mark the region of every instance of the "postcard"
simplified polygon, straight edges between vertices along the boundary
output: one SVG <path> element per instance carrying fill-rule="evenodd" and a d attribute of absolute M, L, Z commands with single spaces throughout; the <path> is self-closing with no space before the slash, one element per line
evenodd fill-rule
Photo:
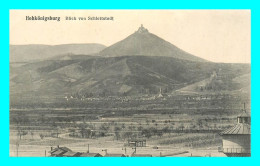
<path fill-rule="evenodd" d="M 9 156 L 14 157 L 169 157 L 251 157 L 251 10 L 10 10 L 10 111 L 10 147 Z"/>

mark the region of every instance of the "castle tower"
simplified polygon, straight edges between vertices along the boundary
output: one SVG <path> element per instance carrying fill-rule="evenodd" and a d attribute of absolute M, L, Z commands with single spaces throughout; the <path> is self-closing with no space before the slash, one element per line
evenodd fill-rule
<path fill-rule="evenodd" d="M 142 23 L 140 27 L 139 27 L 137 32 L 140 33 L 148 33 L 148 29 L 144 28 Z"/>

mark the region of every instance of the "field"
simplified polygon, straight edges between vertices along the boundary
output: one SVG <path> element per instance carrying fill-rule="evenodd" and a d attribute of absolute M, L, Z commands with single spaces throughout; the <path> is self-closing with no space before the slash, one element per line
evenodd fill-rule
<path fill-rule="evenodd" d="M 136 154 L 150 154 L 154 156 L 223 156 L 223 154 L 218 152 L 218 147 L 222 145 L 221 138 L 218 133 L 236 123 L 236 117 L 240 112 L 243 100 L 247 105 L 247 110 L 250 110 L 250 99 L 244 95 L 230 94 L 221 93 L 223 94 L 204 94 L 196 95 L 178 94 L 178 97 L 172 96 L 157 98 L 145 97 L 127 98 L 101 98 L 82 101 L 75 99 L 70 99 L 70 101 L 64 101 L 64 99 L 59 99 L 60 103 L 55 105 L 52 103 L 39 107 L 36 103 L 24 105 L 20 103 L 13 104 L 10 111 L 10 156 L 30 156 L 48 156 L 51 147 L 60 146 L 65 146 L 75 151 L 86 152 L 89 145 L 90 151 L 103 154 L 105 149 L 110 153 L 123 153 L 129 156 L 134 152 L 133 147 L 129 146 L 128 140 L 141 139 L 146 139 L 146 147 L 137 147 Z M 57 109 L 56 105 L 64 105 Z"/>

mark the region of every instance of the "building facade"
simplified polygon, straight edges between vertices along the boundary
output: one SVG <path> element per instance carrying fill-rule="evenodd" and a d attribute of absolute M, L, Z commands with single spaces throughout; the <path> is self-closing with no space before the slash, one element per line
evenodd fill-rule
<path fill-rule="evenodd" d="M 250 115 L 245 111 L 247 110 L 243 110 L 243 113 L 237 117 L 237 124 L 234 126 L 220 133 L 221 136 L 222 134 L 222 152 L 228 156 L 231 157 L 247 157 L 251 156 L 251 119 Z"/>

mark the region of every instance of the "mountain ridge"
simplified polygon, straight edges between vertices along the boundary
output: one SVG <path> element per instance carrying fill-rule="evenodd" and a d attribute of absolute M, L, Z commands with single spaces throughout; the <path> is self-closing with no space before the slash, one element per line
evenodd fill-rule
<path fill-rule="evenodd" d="M 10 45 L 10 62 L 25 62 L 41 60 L 46 60 L 54 58 L 57 56 L 76 55 L 81 54 L 88 55 L 92 55 L 97 53 L 106 47 L 104 45 L 96 43 L 90 43 L 86 44 L 71 44 L 51 45 L 38 44 L 18 45 Z"/>
<path fill-rule="evenodd" d="M 108 57 L 119 56 L 160 56 L 173 57 L 175 58 L 188 60 L 193 61 L 206 62 L 208 61 L 198 57 L 184 51 L 176 46 L 154 34 L 150 33 L 147 29 L 142 26 L 137 30 L 137 31 L 120 41 L 119 41 L 112 45 L 100 51 L 99 55 Z"/>

